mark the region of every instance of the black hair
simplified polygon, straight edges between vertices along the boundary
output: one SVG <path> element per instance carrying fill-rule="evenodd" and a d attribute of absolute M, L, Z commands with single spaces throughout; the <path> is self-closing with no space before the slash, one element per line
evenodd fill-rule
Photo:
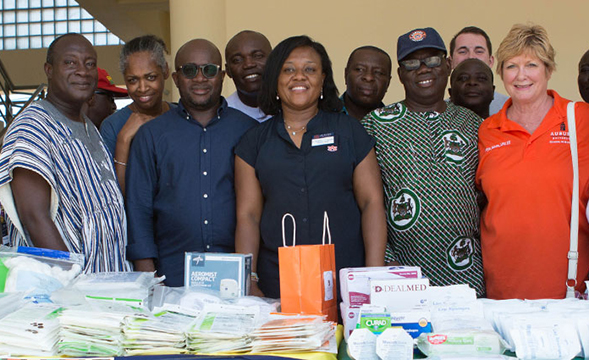
<path fill-rule="evenodd" d="M 284 63 L 294 49 L 302 47 L 309 47 L 316 51 L 321 59 L 322 72 L 326 75 L 323 84 L 323 99 L 320 98 L 318 108 L 324 111 L 337 112 L 341 111 L 343 104 L 339 98 L 339 94 L 333 78 L 332 64 L 326 51 L 323 45 L 313 40 L 309 37 L 305 35 L 289 37 L 279 43 L 272 51 L 268 57 L 263 75 L 263 82 L 259 94 L 259 105 L 261 110 L 266 114 L 271 115 L 275 115 L 279 113 L 281 108 L 280 100 L 276 100 L 278 79 Z"/>
<path fill-rule="evenodd" d="M 378 52 L 385 55 L 387 57 L 388 61 L 389 71 L 389 75 L 392 71 L 392 61 L 390 55 L 385 51 L 377 47 L 369 45 L 365 45 L 367 46 L 362 46 L 357 48 L 353 50 L 348 59 L 346 66 L 346 68 L 348 68 L 354 55 L 357 51 L 365 50 L 369 50 L 373 51 Z"/>
<path fill-rule="evenodd" d="M 479 62 L 483 65 L 485 65 L 485 68 L 489 70 L 487 71 L 489 72 L 485 71 L 490 75 L 491 83 L 494 84 L 494 79 L 493 70 L 484 62 L 479 59 L 473 58 L 469 58 L 471 59 L 466 59 L 456 66 L 452 71 L 450 77 L 450 85 L 454 81 L 457 75 L 457 70 L 463 66 L 464 66 L 470 62 Z"/>
<path fill-rule="evenodd" d="M 492 55 L 492 46 L 491 41 L 489 37 L 485 31 L 475 26 L 468 26 L 466 27 L 465 27 L 456 34 L 452 39 L 450 43 L 450 54 L 451 56 L 454 52 L 456 44 L 456 40 L 459 35 L 464 34 L 474 34 L 483 36 L 485 38 L 489 54 L 490 55 Z"/>
<path fill-rule="evenodd" d="M 83 35 L 76 33 L 66 33 L 54 39 L 48 48 L 46 56 L 46 63 L 51 64 L 53 64 L 54 59 L 55 55 L 55 46 L 56 48 L 58 42 L 64 38 L 66 37 L 73 36 L 81 36 L 85 38 Z"/>
<path fill-rule="evenodd" d="M 119 61 L 119 67 L 122 74 L 126 71 L 128 57 L 132 54 L 139 52 L 149 52 L 153 60 L 161 69 L 164 73 L 167 63 L 165 57 L 167 51 L 165 42 L 160 38 L 154 35 L 146 35 L 138 37 L 131 40 L 124 45 L 121 51 Z"/>

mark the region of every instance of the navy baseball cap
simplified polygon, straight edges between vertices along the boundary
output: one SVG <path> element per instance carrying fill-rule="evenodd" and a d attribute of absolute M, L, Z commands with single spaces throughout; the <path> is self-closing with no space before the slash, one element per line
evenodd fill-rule
<path fill-rule="evenodd" d="M 442 50 L 446 56 L 448 54 L 444 43 L 440 35 L 435 29 L 430 27 L 426 28 L 421 28 L 412 30 L 398 38 L 397 51 L 397 60 L 400 61 L 413 52 L 426 48 L 432 48 Z"/>

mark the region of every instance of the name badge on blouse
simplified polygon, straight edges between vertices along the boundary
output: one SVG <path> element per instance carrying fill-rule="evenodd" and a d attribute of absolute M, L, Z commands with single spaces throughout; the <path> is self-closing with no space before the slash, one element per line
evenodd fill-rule
<path fill-rule="evenodd" d="M 313 136 L 311 144 L 312 147 L 327 145 L 331 145 L 334 144 L 335 140 L 334 133 L 325 133 L 327 134 L 322 134 Z"/>

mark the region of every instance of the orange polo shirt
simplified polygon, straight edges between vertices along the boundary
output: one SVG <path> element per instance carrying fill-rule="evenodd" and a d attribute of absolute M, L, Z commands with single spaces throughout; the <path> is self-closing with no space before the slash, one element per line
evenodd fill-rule
<path fill-rule="evenodd" d="M 488 297 L 495 299 L 518 298 L 525 299 L 564 298 L 566 290 L 565 283 L 567 278 L 573 172 L 566 114 L 566 108 L 569 101 L 560 97 L 555 91 L 549 90 L 548 94 L 554 98 L 554 104 L 538 128 L 531 134 L 515 122 L 507 119 L 506 112 L 512 101 L 508 100 L 500 112 L 485 120 L 479 130 L 479 164 L 476 176 L 476 184 L 486 195 L 488 203 L 481 215 L 481 239 L 484 270 Z M 579 164 L 580 188 L 578 290 L 584 290 L 584 284 L 589 272 L 589 227 L 585 213 L 589 192 L 589 104 L 579 103 L 575 106 Z"/>

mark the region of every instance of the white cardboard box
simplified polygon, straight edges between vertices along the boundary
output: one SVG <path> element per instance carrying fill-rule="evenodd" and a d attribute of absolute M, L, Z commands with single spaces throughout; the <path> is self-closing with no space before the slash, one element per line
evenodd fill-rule
<path fill-rule="evenodd" d="M 340 280 L 342 300 L 345 304 L 353 306 L 360 306 L 364 304 L 370 304 L 370 281 L 373 279 L 388 279 L 421 278 L 421 271 L 420 267 L 406 266 L 394 266 L 392 267 L 371 267 L 349 268 L 344 268 L 340 270 Z"/>
<path fill-rule="evenodd" d="M 429 294 L 428 290 L 429 284 L 429 279 L 424 278 L 418 279 L 386 279 L 388 280 L 376 279 L 370 280 L 370 296 L 371 304 L 385 306 L 389 312 L 428 309 L 429 301 Z"/>
<path fill-rule="evenodd" d="M 207 253 L 185 252 L 185 268 L 184 287 L 198 287 L 220 292 L 220 296 L 224 298 L 230 298 L 248 295 L 249 289 L 249 279 L 251 271 L 252 254 Z"/>

